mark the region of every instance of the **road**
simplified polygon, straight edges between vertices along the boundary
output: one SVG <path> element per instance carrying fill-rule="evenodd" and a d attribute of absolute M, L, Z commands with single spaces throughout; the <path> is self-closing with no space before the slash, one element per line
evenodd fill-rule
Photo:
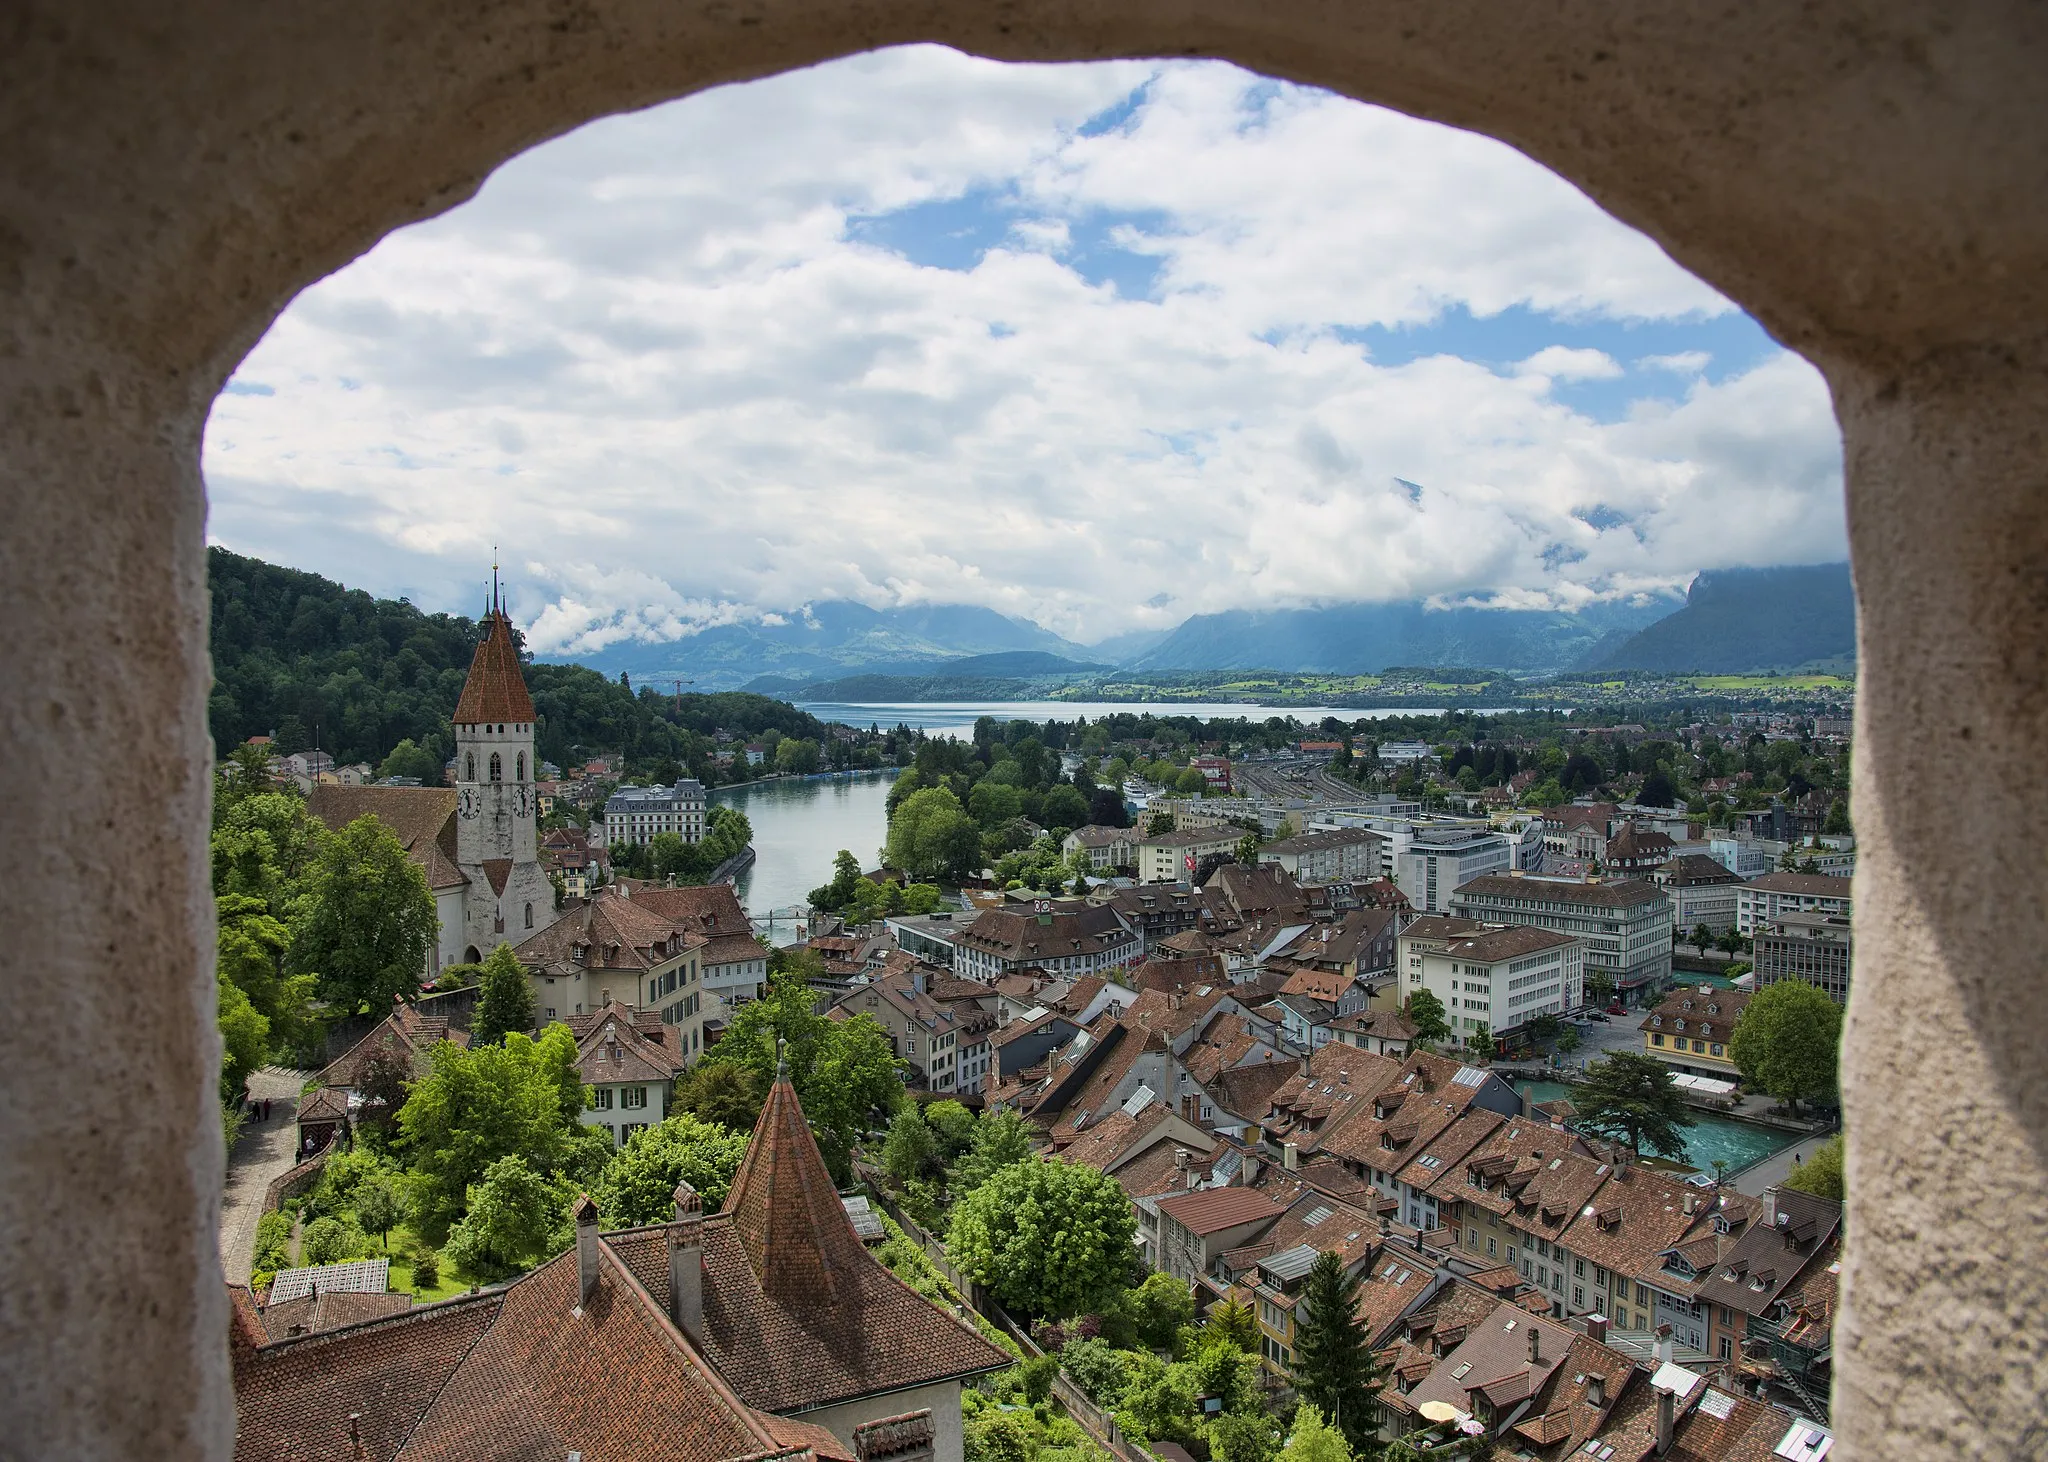
<path fill-rule="evenodd" d="M 247 1121 L 229 1159 L 221 1212 L 220 1251 L 224 1273 L 229 1283 L 246 1284 L 250 1276 L 258 1220 L 269 1183 L 295 1165 L 297 1134 L 295 1116 L 298 1095 L 309 1074 L 269 1066 L 251 1075 L 247 1084 L 252 1097 L 272 1100 L 272 1113 L 269 1122 Z"/>
<path fill-rule="evenodd" d="M 1767 1158 L 1732 1178 L 1732 1185 L 1741 1193 L 1759 1197 L 1765 1188 L 1781 1183 L 1795 1170 L 1795 1156 L 1802 1162 L 1810 1157 L 1815 1149 L 1836 1134 L 1824 1133 L 1801 1141 Z"/>

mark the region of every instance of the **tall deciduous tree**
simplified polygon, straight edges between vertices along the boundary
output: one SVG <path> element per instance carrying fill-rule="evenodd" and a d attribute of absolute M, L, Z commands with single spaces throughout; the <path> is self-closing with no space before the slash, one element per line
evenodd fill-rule
<path fill-rule="evenodd" d="M 494 1279 L 512 1273 L 550 1252 L 552 1237 L 561 1226 L 564 1193 L 518 1155 L 496 1158 L 465 1194 L 465 1212 L 448 1237 L 447 1251 L 459 1266 L 477 1278 Z"/>
<path fill-rule="evenodd" d="M 1096 1311 L 1119 1293 L 1131 1266 L 1136 1223 L 1127 1195 L 1114 1178 L 1093 1168 L 1057 1160 L 1034 1159 L 1001 1167 L 955 1207 L 948 1238 L 948 1253 L 967 1275 L 990 1289 L 1005 1307 L 1027 1316 L 1059 1318 Z"/>
<path fill-rule="evenodd" d="M 1404 1007 L 1409 1020 L 1417 1027 L 1417 1038 L 1423 1042 L 1434 1043 L 1448 1039 L 1452 1033 L 1441 998 L 1425 988 L 1418 988 L 1409 995 Z"/>
<path fill-rule="evenodd" d="M 1352 1454 L 1342 1433 L 1328 1422 L 1316 1404 L 1305 1402 L 1297 1410 L 1293 1430 L 1280 1454 L 1280 1462 L 1351 1462 Z"/>
<path fill-rule="evenodd" d="M 1669 1067 L 1645 1053 L 1617 1050 L 1587 1066 L 1584 1084 L 1572 1092 L 1580 1129 L 1627 1144 L 1638 1156 L 1646 1145 L 1659 1156 L 1676 1159 L 1686 1151 L 1683 1130 L 1695 1125 L 1695 1119 L 1679 1094 Z"/>
<path fill-rule="evenodd" d="M 827 1163 L 838 1180 L 850 1179 L 852 1148 L 877 1111 L 892 1112 L 903 1099 L 901 1069 L 886 1034 L 870 1015 L 862 1014 L 845 1021 L 833 1021 L 815 1013 L 815 995 L 803 980 L 787 972 L 772 974 L 764 997 L 739 1008 L 724 1035 L 702 1064 L 735 1064 L 749 1069 L 764 1094 L 776 1070 L 778 1039 L 783 1042 L 791 1079 Z"/>
<path fill-rule="evenodd" d="M 701 1061 L 686 1073 L 677 1084 L 675 1109 L 689 1112 L 706 1122 L 744 1133 L 750 1132 L 758 1120 L 764 1097 L 764 1093 L 754 1071 L 747 1066 L 728 1062 Z"/>
<path fill-rule="evenodd" d="M 956 1197 L 971 1193 L 1001 1169 L 1033 1157 L 1034 1145 L 1030 1131 L 1019 1113 L 1009 1107 L 984 1112 L 976 1122 L 967 1150 L 951 1172 L 948 1187 Z"/>
<path fill-rule="evenodd" d="M 535 1026 L 535 1005 L 529 977 L 516 958 L 509 943 L 501 942 L 484 962 L 480 982 L 480 996 L 470 1031 L 472 1046 L 498 1044 L 511 1032 L 530 1032 Z"/>
<path fill-rule="evenodd" d="M 900 804 L 890 818 L 887 845 L 888 861 L 920 881 L 957 880 L 972 874 L 981 857 L 981 829 L 948 787 L 929 787 L 913 793 Z"/>
<path fill-rule="evenodd" d="M 543 1176 L 561 1172 L 572 1156 L 586 1093 L 577 1071 L 575 1043 L 567 1027 L 551 1024 L 537 1040 L 520 1033 L 509 1034 L 502 1045 L 465 1049 L 445 1041 L 432 1050 L 430 1074 L 412 1084 L 397 1122 L 414 1175 L 414 1211 L 426 1236 L 437 1240 L 462 1213 L 470 1185 L 481 1181 L 486 1169 L 500 1158 L 518 1155 Z"/>
<path fill-rule="evenodd" d="M 1747 1082 L 1790 1104 L 1796 1113 L 1800 1101 L 1823 1098 L 1835 1092 L 1842 1012 L 1819 988 L 1801 981 L 1784 981 L 1765 987 L 1750 999 L 1732 1034 L 1729 1052 Z"/>
<path fill-rule="evenodd" d="M 261 898 L 231 893 L 217 899 L 217 972 L 221 980 L 234 986 L 244 1000 L 222 999 L 223 1032 L 227 1031 L 227 1013 L 245 1003 L 264 1023 L 264 1048 L 270 1051 L 294 1051 L 311 1032 L 310 1000 L 314 982 L 310 976 L 286 976 L 283 966 L 291 944 L 290 932 L 282 921 L 272 915 Z M 240 1033 L 245 1039 L 249 1028 L 244 1021 Z"/>
<path fill-rule="evenodd" d="M 1845 1158 L 1843 1137 L 1838 1134 L 1821 1144 L 1802 1162 L 1795 1165 L 1791 1174 L 1782 1181 L 1784 1187 L 1843 1203 L 1846 1198 Z"/>
<path fill-rule="evenodd" d="M 424 875 L 387 828 L 367 814 L 322 841 L 309 869 L 305 898 L 294 919 L 292 966 L 297 973 L 317 975 L 320 995 L 340 1010 L 383 1013 L 395 998 L 415 996 L 439 923 Z"/>
<path fill-rule="evenodd" d="M 607 1223 L 618 1228 L 667 1220 L 673 1210 L 673 1196 L 680 1182 L 686 1182 L 700 1195 L 708 1212 L 723 1203 L 746 1148 L 748 1133 L 716 1125 L 681 1112 L 658 1124 L 636 1131 L 609 1162 L 593 1194 Z"/>
<path fill-rule="evenodd" d="M 1367 1444 L 1378 1426 L 1374 1399 L 1380 1387 L 1380 1373 L 1371 1354 L 1368 1335 L 1355 1314 L 1363 1278 L 1347 1271 L 1341 1255 L 1327 1251 L 1317 1255 L 1304 1280 L 1298 1307 L 1292 1382 L 1305 1403 L 1316 1407 L 1354 1446 Z"/>

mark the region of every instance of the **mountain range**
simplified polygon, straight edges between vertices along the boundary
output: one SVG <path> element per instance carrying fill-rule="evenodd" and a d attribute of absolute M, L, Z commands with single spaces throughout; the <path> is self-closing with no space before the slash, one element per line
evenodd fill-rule
<path fill-rule="evenodd" d="M 768 622 L 722 626 L 667 644 L 624 643 L 575 659 L 612 677 L 623 671 L 655 685 L 685 679 L 701 690 L 736 689 L 801 700 L 907 699 L 1012 696 L 1113 671 L 1134 676 L 1227 670 L 1370 675 L 1398 665 L 1496 669 L 1523 675 L 1597 669 L 1744 673 L 1854 658 L 1854 608 L 1846 564 L 1702 572 L 1682 602 L 1653 594 L 1572 611 L 1433 607 L 1416 600 L 1272 610 L 1235 610 L 1192 617 L 1168 632 L 1140 630 L 1084 647 L 1037 625 L 976 606 L 940 605 L 876 610 L 851 602 L 820 602 Z"/>
<path fill-rule="evenodd" d="M 1586 668 L 1729 674 L 1792 670 L 1818 662 L 1851 659 L 1856 655 L 1855 605 L 1848 564 L 1831 564 L 1767 569 L 1731 569 L 1702 572 L 1692 581 L 1685 606 L 1596 657 Z"/>

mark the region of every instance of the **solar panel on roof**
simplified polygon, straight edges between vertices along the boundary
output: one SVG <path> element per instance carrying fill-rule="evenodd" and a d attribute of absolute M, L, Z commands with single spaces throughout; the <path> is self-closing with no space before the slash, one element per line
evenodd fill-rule
<path fill-rule="evenodd" d="M 1452 1079 L 1453 1084 L 1476 1087 L 1484 1082 L 1488 1073 L 1481 1069 L 1463 1065 Z"/>
<path fill-rule="evenodd" d="M 1284 1252 L 1259 1261 L 1259 1267 L 1283 1282 L 1291 1281 L 1306 1275 L 1317 1257 L 1317 1250 L 1311 1245 L 1303 1244 Z"/>
<path fill-rule="evenodd" d="M 1698 1406 L 1698 1410 L 1717 1419 L 1726 1420 L 1732 1412 L 1735 1402 L 1735 1397 L 1710 1388 Z"/>
<path fill-rule="evenodd" d="M 389 1259 L 374 1259 L 278 1271 L 273 1280 L 269 1303 L 275 1304 L 314 1293 L 385 1293 L 388 1289 Z"/>
<path fill-rule="evenodd" d="M 1303 1218 L 1303 1225 L 1313 1227 L 1325 1221 L 1333 1215 L 1333 1209 L 1326 1205 L 1319 1205 Z"/>

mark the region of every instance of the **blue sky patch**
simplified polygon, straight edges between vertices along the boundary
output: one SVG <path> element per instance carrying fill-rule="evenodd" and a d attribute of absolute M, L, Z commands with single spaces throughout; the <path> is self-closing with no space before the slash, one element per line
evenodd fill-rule
<path fill-rule="evenodd" d="M 275 394 L 274 388 L 266 384 L 236 380 L 230 380 L 223 388 L 224 394 L 269 397 Z"/>
<path fill-rule="evenodd" d="M 963 272 L 976 268 L 989 250 L 1006 244 L 1018 222 L 1053 216 L 1034 213 L 1009 191 L 983 188 L 952 198 L 929 200 L 885 213 L 848 216 L 847 237 L 892 252 L 917 265 Z M 1163 261 L 1159 256 L 1126 248 L 1118 239 L 1125 229 L 1144 235 L 1161 232 L 1170 225 L 1163 212 L 1098 210 L 1067 220 L 1070 243 L 1055 256 L 1092 287 L 1111 286 L 1124 298 L 1145 299 L 1154 297 Z"/>

